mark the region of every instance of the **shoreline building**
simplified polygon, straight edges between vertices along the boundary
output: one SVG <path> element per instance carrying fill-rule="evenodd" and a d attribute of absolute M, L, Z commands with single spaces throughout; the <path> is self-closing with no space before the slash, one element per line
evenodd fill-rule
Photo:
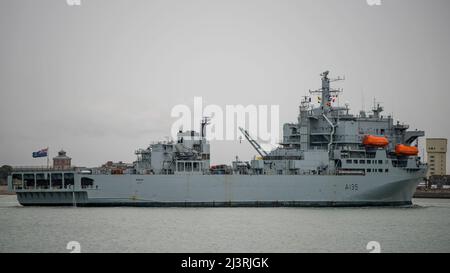
<path fill-rule="evenodd" d="M 108 161 L 100 167 L 98 169 L 100 173 L 107 174 L 117 174 L 115 175 L 129 173 L 129 170 L 133 168 L 133 164 L 127 163 L 121 162 L 123 161 L 116 162 L 110 161 Z"/>
<path fill-rule="evenodd" d="M 53 168 L 59 170 L 67 170 L 71 168 L 71 158 L 67 156 L 65 151 L 63 150 L 62 150 L 58 152 L 58 156 L 54 157 L 53 160 Z"/>
<path fill-rule="evenodd" d="M 432 176 L 446 176 L 446 163 L 447 143 L 447 139 L 443 138 L 426 138 L 426 144 L 427 156 L 429 167 L 427 175 L 428 179 Z"/>

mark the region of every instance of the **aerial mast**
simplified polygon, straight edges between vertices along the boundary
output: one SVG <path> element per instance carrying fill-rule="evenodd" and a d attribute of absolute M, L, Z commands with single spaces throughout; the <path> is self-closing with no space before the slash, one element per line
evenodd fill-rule
<path fill-rule="evenodd" d="M 311 95 L 312 94 L 320 94 L 321 96 L 319 100 L 320 100 L 320 105 L 323 110 L 323 112 L 329 112 L 332 107 L 333 97 L 333 96 L 337 96 L 337 94 L 343 92 L 343 90 L 341 89 L 333 89 L 330 87 L 330 83 L 338 81 L 345 80 L 345 78 L 337 77 L 339 78 L 332 79 L 328 78 L 329 72 L 330 71 L 326 71 L 319 75 L 322 77 L 322 86 L 320 89 L 314 90 L 310 90 Z"/>
<path fill-rule="evenodd" d="M 206 126 L 210 124 L 210 117 L 205 117 L 207 116 L 203 117 L 202 121 L 201 122 L 201 138 L 204 139 L 202 138 L 206 137 Z"/>

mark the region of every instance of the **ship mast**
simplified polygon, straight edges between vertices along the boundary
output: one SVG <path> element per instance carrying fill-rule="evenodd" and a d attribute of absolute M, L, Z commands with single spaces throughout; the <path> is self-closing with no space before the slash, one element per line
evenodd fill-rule
<path fill-rule="evenodd" d="M 329 72 L 330 71 L 326 71 L 319 75 L 322 77 L 322 86 L 320 89 L 314 90 L 309 90 L 310 94 L 319 94 L 321 95 L 320 100 L 320 104 L 321 108 L 323 111 L 323 113 L 327 113 L 331 111 L 332 107 L 333 96 L 338 95 L 336 94 L 340 93 L 344 91 L 341 89 L 334 89 L 330 87 L 330 83 L 338 81 L 345 80 L 345 78 L 337 77 L 339 78 L 332 79 L 328 78 Z"/>
<path fill-rule="evenodd" d="M 203 117 L 202 121 L 201 122 L 201 137 L 202 139 L 206 137 L 206 126 L 210 124 L 210 117 L 205 117 L 207 116 Z"/>

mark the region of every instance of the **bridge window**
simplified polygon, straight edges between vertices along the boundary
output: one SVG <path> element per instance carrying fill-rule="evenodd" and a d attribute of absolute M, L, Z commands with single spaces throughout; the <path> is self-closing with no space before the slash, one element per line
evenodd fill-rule
<path fill-rule="evenodd" d="M 193 162 L 193 170 L 194 172 L 198 172 L 199 170 L 199 163 L 197 162 Z"/>
<path fill-rule="evenodd" d="M 351 164 L 352 162 L 352 160 L 351 159 L 347 159 L 346 162 L 347 164 Z"/>
<path fill-rule="evenodd" d="M 34 173 L 27 173 L 29 174 L 24 174 L 24 188 L 26 189 L 30 189 L 34 188 L 35 177 Z"/>
<path fill-rule="evenodd" d="M 388 171 L 389 173 L 389 169 L 385 169 L 386 174 Z"/>
<path fill-rule="evenodd" d="M 177 162 L 177 168 L 178 172 L 184 172 L 184 162 Z"/>
<path fill-rule="evenodd" d="M 74 185 L 74 174 L 72 173 L 64 173 L 64 188 L 72 188 Z"/>
<path fill-rule="evenodd" d="M 378 172 L 382 173 L 383 171 L 383 169 L 378 169 Z"/>
<path fill-rule="evenodd" d="M 188 172 L 192 172 L 192 162 L 186 162 L 185 165 L 185 171 Z"/>
<path fill-rule="evenodd" d="M 36 187 L 40 189 L 48 189 L 50 186 L 49 174 L 47 173 L 37 173 L 36 176 Z"/>
<path fill-rule="evenodd" d="M 51 177 L 52 188 L 61 189 L 63 187 L 62 180 L 62 174 L 60 173 L 53 173 L 52 172 Z"/>
<path fill-rule="evenodd" d="M 371 171 L 371 169 L 367 169 L 366 172 L 370 173 Z"/>
<path fill-rule="evenodd" d="M 354 164 L 358 164 L 358 160 L 354 160 L 353 162 Z"/>
<path fill-rule="evenodd" d="M 367 164 L 371 164 L 371 160 L 367 160 Z"/>
<path fill-rule="evenodd" d="M 359 163 L 361 164 L 365 164 L 365 160 L 360 160 Z"/>
<path fill-rule="evenodd" d="M 382 160 L 378 160 L 378 164 L 383 164 L 383 161 Z"/>
<path fill-rule="evenodd" d="M 83 189 L 86 188 L 92 188 L 94 184 L 94 180 L 90 178 L 84 177 L 82 178 L 81 179 L 81 186 Z"/>
<path fill-rule="evenodd" d="M 22 174 L 13 174 L 12 177 L 13 188 L 16 189 L 21 189 L 22 187 Z"/>

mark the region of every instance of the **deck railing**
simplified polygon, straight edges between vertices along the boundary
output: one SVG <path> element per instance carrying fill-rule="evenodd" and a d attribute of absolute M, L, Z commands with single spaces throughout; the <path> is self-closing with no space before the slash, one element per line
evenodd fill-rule
<path fill-rule="evenodd" d="M 52 166 L 46 167 L 48 166 L 17 166 L 13 167 L 12 173 L 23 172 L 27 172 L 50 171 L 48 172 L 55 171 L 65 171 L 63 172 L 70 171 L 76 171 L 81 169 L 83 169 L 78 167 L 62 168 L 56 168 Z"/>

